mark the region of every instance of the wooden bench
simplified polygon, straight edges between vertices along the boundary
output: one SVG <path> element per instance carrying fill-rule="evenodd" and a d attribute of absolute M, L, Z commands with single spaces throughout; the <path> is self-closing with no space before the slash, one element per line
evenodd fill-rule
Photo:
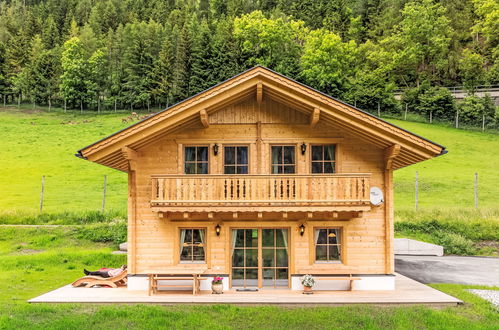
<path fill-rule="evenodd" d="M 178 274 L 163 275 L 154 273 L 149 273 L 149 287 L 148 294 L 151 295 L 152 293 L 156 294 L 159 288 L 192 288 L 193 295 L 197 295 L 200 291 L 200 280 L 205 280 L 208 278 L 203 278 L 199 276 L 201 274 L 179 274 L 182 276 L 174 276 Z M 164 283 L 160 284 L 159 281 L 185 281 L 187 280 L 192 281 L 192 284 L 187 285 L 183 284 L 166 284 Z"/>
<path fill-rule="evenodd" d="M 360 280 L 362 279 L 359 277 L 353 277 L 352 274 L 349 274 L 349 276 L 325 276 L 317 277 L 313 278 L 317 281 L 318 280 L 344 280 L 349 281 L 349 291 L 352 291 L 353 283 L 353 281 Z"/>
<path fill-rule="evenodd" d="M 312 274 L 312 277 L 313 275 L 316 281 L 325 280 L 338 280 L 349 281 L 349 291 L 352 291 L 353 283 L 353 281 L 360 280 L 362 279 L 359 277 L 355 277 L 351 274 L 346 274 L 342 275 L 334 276 L 331 274 L 326 274 L 327 270 L 325 270 L 301 269 L 299 273 L 306 274 Z M 313 274 L 318 275 L 324 274 L 326 276 L 315 276 Z"/>

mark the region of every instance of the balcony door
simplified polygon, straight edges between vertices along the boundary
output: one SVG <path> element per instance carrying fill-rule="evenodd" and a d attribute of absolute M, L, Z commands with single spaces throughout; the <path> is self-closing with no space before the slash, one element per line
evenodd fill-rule
<path fill-rule="evenodd" d="M 231 257 L 231 265 L 232 287 L 237 288 L 277 288 L 282 287 L 287 288 L 289 285 L 289 269 L 288 236 L 288 229 L 276 228 L 263 228 L 258 229 L 233 229 L 231 241 L 232 246 Z"/>

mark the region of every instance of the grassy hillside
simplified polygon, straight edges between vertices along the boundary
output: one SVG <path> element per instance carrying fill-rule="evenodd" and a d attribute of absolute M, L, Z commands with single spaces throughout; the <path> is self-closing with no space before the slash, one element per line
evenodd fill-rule
<path fill-rule="evenodd" d="M 49 212 L 99 210 L 101 206 L 103 181 L 103 175 L 107 175 L 107 209 L 126 210 L 126 174 L 74 157 L 75 151 L 125 126 L 121 121 L 125 114 L 87 115 L 40 112 L 29 109 L 19 110 L 15 108 L 4 111 L 0 107 L 0 166 L 1 170 L 0 191 L 0 210 L 5 211 L 17 210 L 28 211 L 37 211 L 39 207 L 41 176 L 45 174 L 45 197 L 44 210 Z"/>
<path fill-rule="evenodd" d="M 45 174 L 46 180 L 44 211 L 50 213 L 68 211 L 100 211 L 102 195 L 103 175 L 108 176 L 106 209 L 124 213 L 126 209 L 126 174 L 74 157 L 75 151 L 82 147 L 126 126 L 121 120 L 129 113 L 114 113 L 101 115 L 72 113 L 67 115 L 59 111 L 50 113 L 45 110 L 34 110 L 30 108 L 19 109 L 15 108 L 0 109 L 0 214 L 15 211 L 36 213 L 39 207 L 41 176 Z M 449 151 L 447 155 L 396 171 L 395 178 L 395 199 L 396 210 L 411 210 L 414 206 L 414 179 L 415 171 L 419 171 L 420 183 L 420 209 L 445 209 L 473 207 L 473 187 L 474 173 L 479 171 L 480 206 L 484 208 L 499 208 L 499 135 L 459 130 L 441 126 L 392 120 L 395 124 L 431 139 L 446 146 Z"/>
<path fill-rule="evenodd" d="M 499 135 L 494 134 L 463 130 L 429 124 L 402 121 L 398 120 L 390 120 L 395 124 L 445 146 L 449 152 L 445 155 L 417 164 L 396 171 L 394 176 L 395 188 L 395 205 L 397 210 L 414 208 L 414 190 L 415 172 L 419 171 L 419 209 L 432 208 L 461 208 L 474 207 L 474 173 L 479 172 L 479 206 L 487 208 L 499 206 Z"/>

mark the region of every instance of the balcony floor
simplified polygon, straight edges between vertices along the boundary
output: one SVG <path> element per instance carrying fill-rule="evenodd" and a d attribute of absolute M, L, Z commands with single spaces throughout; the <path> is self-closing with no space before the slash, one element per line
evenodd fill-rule
<path fill-rule="evenodd" d="M 145 303 L 171 305 L 176 304 L 225 304 L 248 305 L 278 305 L 295 307 L 310 306 L 329 306 L 353 304 L 404 305 L 422 304 L 433 306 L 454 306 L 462 302 L 458 299 L 399 274 L 396 274 L 396 289 L 392 291 L 316 291 L 311 295 L 304 295 L 299 291 L 266 289 L 255 292 L 237 292 L 233 290 L 226 291 L 219 296 L 203 290 L 199 295 L 193 296 L 191 292 L 164 292 L 149 297 L 146 291 L 129 291 L 125 288 L 112 289 L 108 288 L 73 288 L 70 284 L 29 300 L 30 303 Z"/>

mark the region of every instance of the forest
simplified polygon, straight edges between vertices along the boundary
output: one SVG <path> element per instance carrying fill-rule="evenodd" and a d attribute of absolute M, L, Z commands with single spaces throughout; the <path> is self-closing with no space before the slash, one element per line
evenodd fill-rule
<path fill-rule="evenodd" d="M 367 111 L 399 114 L 404 108 L 425 117 L 452 120 L 457 116 L 464 122 L 499 126 L 499 112 L 489 97 L 480 98 L 473 94 L 478 86 L 499 84 L 499 2 L 494 0 L 176 0 L 4 0 L 0 2 L 0 93 L 4 104 L 28 103 L 97 112 L 120 109 L 151 109 L 165 108 L 256 65 L 265 66 Z M 458 105 L 444 86 L 464 86 L 470 95 Z M 403 92 L 401 101 L 396 101 L 393 94 L 397 90 Z"/>

